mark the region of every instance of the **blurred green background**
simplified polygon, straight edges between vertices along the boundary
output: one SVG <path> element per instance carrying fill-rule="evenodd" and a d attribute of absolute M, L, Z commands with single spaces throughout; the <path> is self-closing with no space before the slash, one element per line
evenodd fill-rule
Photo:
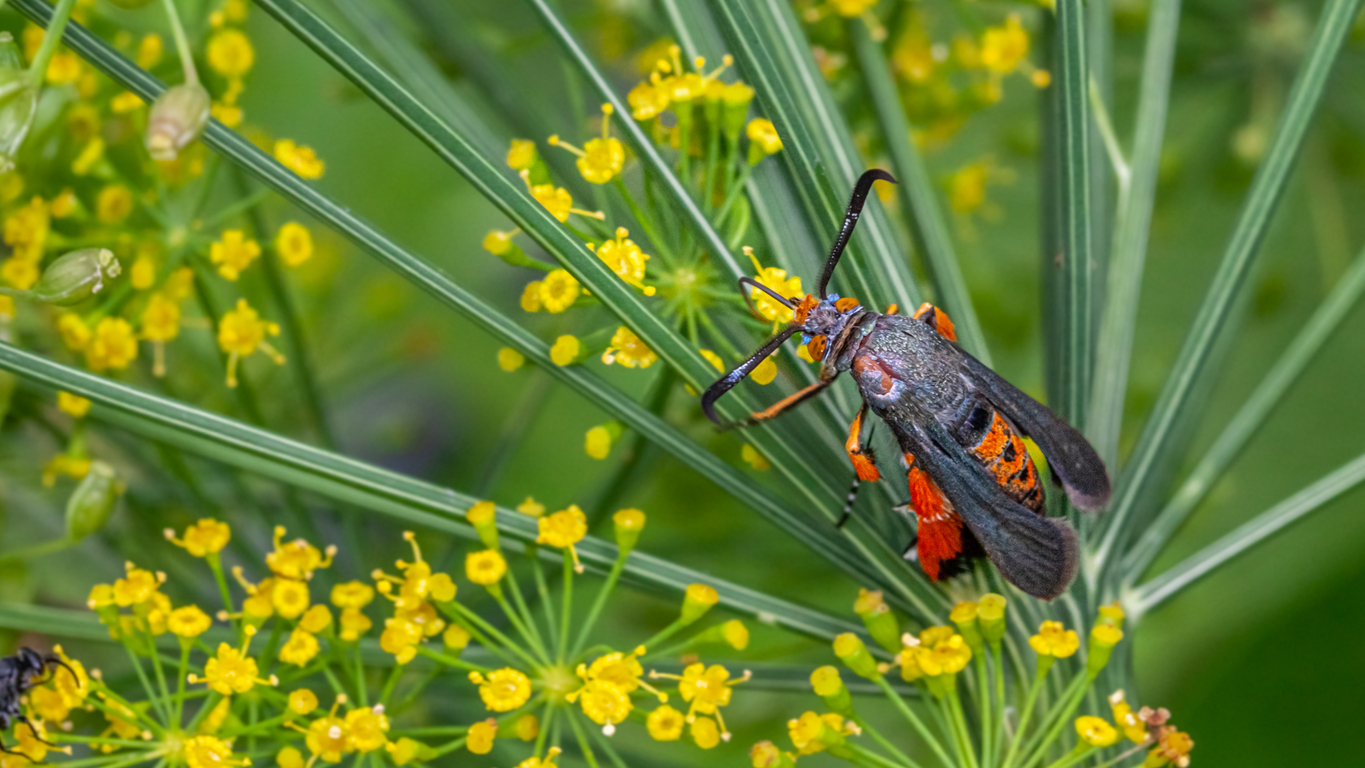
<path fill-rule="evenodd" d="M 529 367 L 508 375 L 497 368 L 496 342 L 335 237 L 319 234 L 323 254 L 296 276 L 294 292 L 304 309 L 313 359 L 343 452 L 512 506 L 529 494 L 555 509 L 577 502 L 592 514 L 635 505 L 650 514 L 642 550 L 775 594 L 846 615 L 858 586 L 667 456 L 648 452 L 611 509 L 593 509 L 624 450 L 599 463 L 583 453 L 583 432 L 609 418 Z M 1166 706 L 1197 742 L 1197 764 L 1253 766 L 1327 763 L 1359 752 L 1348 745 L 1365 679 L 1365 656 L 1354 649 L 1365 625 L 1364 493 L 1355 490 L 1147 616 L 1135 638 L 1139 702 Z M 1135 438 L 1203 296 L 1255 168 L 1233 140 L 1239 131 L 1269 131 L 1320 4 L 1189 0 L 1184 4 L 1175 82 L 1126 416 L 1125 447 Z M 481 250 L 483 234 L 508 223 L 460 178 L 265 15 L 255 10 L 248 26 L 259 57 L 243 101 L 250 127 L 310 144 L 329 165 L 320 187 L 505 312 L 514 313 L 526 275 Z M 1256 272 L 1252 301 L 1225 370 L 1198 424 L 1193 459 L 1222 427 L 1365 241 L 1365 36 L 1360 23 L 1335 75 Z M 1041 392 L 1036 92 L 1020 84 L 927 158 L 936 177 L 988 156 L 998 170 L 985 212 L 955 219 L 955 240 L 1000 372 L 1033 393 Z M 1365 309 L 1356 308 L 1241 459 L 1180 533 L 1156 569 L 1170 564 L 1360 453 L 1365 365 Z M 566 83 L 555 50 L 518 3 L 456 3 L 471 32 L 503 47 L 490 66 L 540 74 L 512 98 L 570 137 L 586 133 L 565 108 Z M 153 534 L 125 508 L 108 531 L 75 551 L 34 561 L 29 572 L 10 571 L 6 589 L 53 604 L 80 605 L 91 581 L 112 579 L 129 544 Z M 734 765 L 754 739 L 774 738 L 814 697 L 797 693 L 736 696 L 735 742 L 705 757 Z M 1128 126 L 1143 35 L 1144 2 L 1115 0 L 1116 123 Z M 6 537 L 39 539 L 59 531 L 63 493 L 6 493 Z M 639 47 L 665 33 L 644 3 L 566 3 L 590 41 L 608 10 L 639 22 L 629 39 Z M 651 597 L 628 596 L 615 603 L 607 629 L 629 642 L 668 622 L 674 607 Z M 823 660 L 825 651 L 802 639 L 758 628 L 751 658 Z M 739 442 L 710 436 L 696 409 L 678 398 L 675 417 L 737 464 Z M 50 451 L 7 440 L 4 474 L 32 472 Z M 495 451 L 505 422 L 523 414 L 534 420 L 528 434 L 503 456 Z M 549 339 L 574 323 L 605 324 L 580 316 L 530 316 L 526 321 Z M 287 387 L 288 376 L 256 360 L 249 369 L 269 405 L 272 386 Z M 603 370 L 628 391 L 642 392 L 658 368 L 647 371 Z M 364 571 L 400 549 L 386 542 L 357 563 L 343 550 L 342 565 Z M 500 142 L 522 134 L 492 109 L 485 116 Z M 460 87 L 487 101 L 453 63 L 447 71 Z M 372 522 L 365 532 L 398 541 L 384 526 Z M 618 70 L 623 91 L 636 75 L 628 64 Z M 270 216 L 277 223 L 295 215 L 278 204 Z M 107 428 L 99 438 L 121 445 Z"/>

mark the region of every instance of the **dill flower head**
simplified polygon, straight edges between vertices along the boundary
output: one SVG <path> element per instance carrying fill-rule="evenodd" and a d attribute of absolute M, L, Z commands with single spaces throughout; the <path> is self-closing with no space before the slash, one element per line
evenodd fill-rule
<path fill-rule="evenodd" d="M 646 724 L 649 735 L 655 740 L 667 742 L 680 740 L 686 719 L 681 712 L 669 705 L 664 704 L 651 711 L 646 720 Z"/>
<path fill-rule="evenodd" d="M 350 741 L 355 750 L 362 753 L 372 752 L 384 746 L 387 742 L 386 734 L 390 726 L 382 705 L 377 705 L 368 708 L 362 707 L 354 709 L 347 713 L 345 721 Z"/>
<path fill-rule="evenodd" d="M 295 580 L 305 580 L 311 578 L 315 570 L 331 566 L 336 547 L 328 547 L 325 554 L 307 541 L 301 538 L 285 543 L 283 538 L 287 531 L 283 526 L 275 526 L 273 533 L 273 551 L 266 554 L 265 563 L 277 577 Z"/>
<path fill-rule="evenodd" d="M 223 232 L 219 240 L 214 242 L 210 248 L 210 260 L 218 266 L 219 275 L 234 282 L 240 275 L 261 253 L 260 245 L 254 240 L 246 238 L 243 230 L 229 230 Z"/>
<path fill-rule="evenodd" d="M 470 582 L 484 586 L 488 586 L 498 583 L 507 572 L 507 563 L 500 552 L 491 549 L 473 553 L 469 553 L 466 557 L 466 576 Z"/>
<path fill-rule="evenodd" d="M 305 743 L 312 754 L 328 762 L 339 762 L 343 754 L 354 753 L 355 748 L 349 737 L 345 720 L 335 715 L 336 707 L 334 706 L 331 713 L 310 723 L 306 732 Z"/>
<path fill-rule="evenodd" d="M 520 708 L 529 700 L 531 693 L 531 684 L 529 679 L 524 673 L 512 668 L 503 668 L 494 671 L 485 676 L 478 672 L 470 672 L 469 679 L 478 686 L 481 699 L 489 710 L 497 712 L 506 712 Z"/>
<path fill-rule="evenodd" d="M 1004 25 L 987 28 L 982 34 L 980 49 L 980 64 L 990 71 L 999 74 L 1008 74 L 1016 69 L 1029 53 L 1029 35 L 1023 28 L 1018 14 L 1010 14 Z"/>
<path fill-rule="evenodd" d="M 220 348 L 229 355 L 227 383 L 230 388 L 237 385 L 236 368 L 239 358 L 251 355 L 258 349 L 263 350 L 278 364 L 283 364 L 285 358 L 265 341 L 267 335 L 274 336 L 279 334 L 280 330 L 278 324 L 262 320 L 256 310 L 249 306 L 246 299 L 239 299 L 236 307 L 225 314 L 219 324 L 218 341 Z"/>
<path fill-rule="evenodd" d="M 374 588 L 365 582 L 357 581 L 353 581 L 335 585 L 331 590 L 330 598 L 333 605 L 342 609 L 359 609 L 364 607 L 374 600 L 375 592 Z"/>
<path fill-rule="evenodd" d="M 550 313 L 560 313 L 571 307 L 581 293 L 581 287 L 577 280 L 568 272 L 562 269 L 555 269 L 548 273 L 540 283 L 538 290 L 539 302 L 539 307 Z"/>
<path fill-rule="evenodd" d="M 1055 621 L 1044 621 L 1040 627 L 1039 633 L 1029 638 L 1029 645 L 1041 656 L 1050 656 L 1056 658 L 1067 658 L 1075 654 L 1079 647 L 1079 640 L 1075 630 L 1065 630 L 1061 622 Z"/>
<path fill-rule="evenodd" d="M 491 717 L 470 726 L 467 736 L 466 747 L 472 754 L 487 754 L 491 752 L 498 728 L 497 721 Z"/>
<path fill-rule="evenodd" d="M 628 238 L 628 230 L 618 227 L 615 232 L 615 239 L 596 246 L 589 244 L 589 248 L 616 274 L 626 283 L 640 289 L 647 296 L 652 296 L 657 291 L 653 286 L 643 286 L 647 263 L 650 258 L 636 243 Z"/>
<path fill-rule="evenodd" d="M 633 332 L 625 326 L 619 326 L 614 334 L 608 347 L 601 357 L 603 363 L 609 365 L 618 363 L 628 368 L 647 368 L 658 360 L 658 355 L 651 349 Z"/>
<path fill-rule="evenodd" d="M 385 621 L 385 628 L 380 638 L 381 648 L 386 652 L 394 655 L 397 664 L 405 664 L 411 661 L 416 655 L 416 646 L 424 638 L 424 632 L 422 627 L 403 618 L 396 616 Z M 343 623 L 347 619 L 343 611 Z"/>
<path fill-rule="evenodd" d="M 576 505 L 570 505 L 567 509 L 561 510 L 538 520 L 539 533 L 536 543 L 545 544 L 562 549 L 571 547 L 583 538 L 587 532 L 586 514 Z"/>
<path fill-rule="evenodd" d="M 313 255 L 314 247 L 312 235 L 309 229 L 298 222 L 291 221 L 281 226 L 273 242 L 274 246 L 282 261 L 289 266 L 294 267 L 301 265 Z"/>
<path fill-rule="evenodd" d="M 311 633 L 301 628 L 296 628 L 290 634 L 289 639 L 280 647 L 279 658 L 282 662 L 302 667 L 318 655 L 320 646 L 315 636 Z"/>
<path fill-rule="evenodd" d="M 112 593 L 115 604 L 121 607 L 127 607 L 143 603 L 151 600 L 164 580 L 164 574 L 154 574 L 148 570 L 137 568 L 132 562 L 125 562 L 126 577 L 115 581 Z"/>
<path fill-rule="evenodd" d="M 214 33 L 208 42 L 207 59 L 210 67 L 219 74 L 229 78 L 238 78 L 246 74 L 254 64 L 254 49 L 246 35 L 239 30 L 232 28 L 225 28 Z"/>

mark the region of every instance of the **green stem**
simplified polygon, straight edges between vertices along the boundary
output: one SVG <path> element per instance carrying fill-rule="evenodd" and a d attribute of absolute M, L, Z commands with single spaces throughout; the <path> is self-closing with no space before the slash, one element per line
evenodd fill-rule
<path fill-rule="evenodd" d="M 600 768 L 582 725 L 579 721 L 579 715 L 577 711 L 573 709 L 569 709 L 567 719 L 583 754 L 584 759 L 591 768 Z"/>
<path fill-rule="evenodd" d="M 988 673 L 983 646 L 982 651 L 974 654 L 976 671 L 974 688 L 978 704 L 981 729 L 981 762 L 983 766 L 989 767 L 990 763 L 992 736 L 994 732 L 991 716 L 993 712 L 991 697 L 991 683 Z M 1003 700 L 998 705 L 1003 712 Z"/>
<path fill-rule="evenodd" d="M 536 585 L 538 598 L 541 605 L 546 623 L 549 644 L 558 647 L 563 643 L 561 636 L 569 631 L 567 626 L 556 626 L 553 607 L 548 583 L 545 577 L 542 562 L 533 545 L 527 549 L 527 555 L 531 561 L 534 581 Z"/>
<path fill-rule="evenodd" d="M 863 719 L 855 714 L 851 719 L 868 735 L 891 754 L 902 765 L 911 768 L 920 768 L 919 764 L 906 755 L 876 729 Z"/>
<path fill-rule="evenodd" d="M 979 764 L 975 753 L 975 749 L 966 722 L 960 698 L 955 686 L 950 688 L 948 694 L 949 708 L 954 727 L 957 733 L 957 738 L 961 741 L 963 754 L 965 755 L 968 768 L 979 768 Z"/>
<path fill-rule="evenodd" d="M 468 662 L 453 656 L 432 650 L 423 645 L 416 645 L 416 649 L 419 654 L 445 665 L 468 671 L 476 671 L 486 675 L 493 669 Z"/>
<path fill-rule="evenodd" d="M 1044 760 L 1047 749 L 1058 737 L 1080 704 L 1093 679 L 1086 674 L 1078 674 L 1044 722 L 1051 722 L 1051 726 L 1033 748 L 1027 759 L 1020 764 L 1024 768 L 1028 768 Z"/>
<path fill-rule="evenodd" d="M 199 80 L 193 59 L 193 55 L 183 26 L 173 0 L 163 0 L 175 40 L 178 53 L 183 68 L 186 85 L 198 85 Z"/>
<path fill-rule="evenodd" d="M 1084 749 L 1080 749 L 1080 743 L 1077 748 L 1052 764 L 1047 768 L 1067 768 L 1089 756 L 1095 749 L 1092 745 L 1086 745 Z"/>
<path fill-rule="evenodd" d="M 949 757 L 939 740 L 935 737 L 925 724 L 910 708 L 899 693 L 890 684 L 884 677 L 878 677 L 874 682 L 882 689 L 887 698 L 901 713 L 925 742 L 929 745 L 945 766 L 954 767 L 959 764 Z"/>
<path fill-rule="evenodd" d="M 0 554 L 0 563 L 27 560 L 61 551 L 73 546 L 78 542 L 65 537 L 19 548 L 6 553 Z"/>
<path fill-rule="evenodd" d="M 589 635 L 615 586 L 621 575 L 628 553 L 621 552 L 614 563 L 602 587 L 598 593 L 581 627 L 576 640 L 572 648 L 572 654 L 576 657 L 582 653 Z"/>
<path fill-rule="evenodd" d="M 516 578 L 509 568 L 503 581 L 510 586 L 514 606 L 510 606 L 501 596 L 495 596 L 508 612 L 524 638 L 540 656 L 548 662 L 549 656 L 549 650 L 545 643 L 525 601 Z M 510 612 L 515 609 L 515 616 Z"/>
<path fill-rule="evenodd" d="M 1042 685 L 1051 666 L 1051 661 L 1045 666 L 1040 665 L 1033 681 L 1026 695 L 1024 706 L 1009 749 L 1000 764 L 1001 768 L 1010 768 L 1024 741 L 1026 729 L 1042 688 Z"/>
<path fill-rule="evenodd" d="M 485 633 L 494 638 L 504 647 L 522 658 L 524 662 L 533 667 L 538 666 L 538 662 L 498 629 L 485 621 L 471 610 L 459 603 L 455 603 L 455 609 L 473 624 L 477 624 Z M 499 603 L 505 605 L 505 601 L 500 598 L 495 597 Z M 491 648 L 493 644 L 486 644 Z"/>
<path fill-rule="evenodd" d="M 35 89 L 41 87 L 50 61 L 57 47 L 61 41 L 63 33 L 75 4 L 75 0 L 59 0 L 38 51 L 35 55 L 27 74 L 31 87 Z"/>
<path fill-rule="evenodd" d="M 187 682 L 190 645 L 182 641 L 181 653 L 177 677 L 177 696 L 174 717 L 170 724 L 172 728 L 179 728 L 183 721 L 183 714 L 185 695 L 185 687 Z"/>
<path fill-rule="evenodd" d="M 572 587 L 575 574 L 574 563 L 570 550 L 565 549 L 563 555 L 562 607 L 557 661 L 563 665 L 566 656 L 571 623 L 572 599 Z"/>

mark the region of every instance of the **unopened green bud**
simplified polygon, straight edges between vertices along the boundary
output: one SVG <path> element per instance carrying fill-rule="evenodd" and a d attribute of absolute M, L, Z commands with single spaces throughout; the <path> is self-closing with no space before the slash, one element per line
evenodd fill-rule
<path fill-rule="evenodd" d="M 615 537 L 620 552 L 622 556 L 630 552 L 635 546 L 646 522 L 646 516 L 641 510 L 631 508 L 617 511 L 613 517 Z"/>
<path fill-rule="evenodd" d="M 33 84 L 26 70 L 15 64 L 8 63 L 18 52 L 11 35 L 4 33 L 0 37 L 0 56 L 6 63 L 0 65 L 0 173 L 7 173 L 15 168 L 15 158 L 30 130 L 37 108 L 38 89 Z"/>
<path fill-rule="evenodd" d="M 854 610 L 862 619 L 871 636 L 878 644 L 889 652 L 896 653 L 901 650 L 901 632 L 898 620 L 884 601 L 881 591 L 871 591 L 861 588 L 859 596 L 855 603 Z"/>
<path fill-rule="evenodd" d="M 958 631 L 974 654 L 981 654 L 984 649 L 984 639 L 980 629 L 978 602 L 964 601 L 956 605 L 950 615 L 950 619 L 956 626 Z"/>
<path fill-rule="evenodd" d="M 721 93 L 721 100 L 723 104 L 722 124 L 725 136 L 732 146 L 737 145 L 740 133 L 744 130 L 748 107 L 754 96 L 755 92 L 753 88 L 741 82 L 735 82 L 724 87 Z"/>
<path fill-rule="evenodd" d="M 867 649 L 861 638 L 852 633 L 843 633 L 836 637 L 833 644 L 834 651 L 837 657 L 856 674 L 870 680 L 878 680 L 882 677 L 875 660 Z"/>
<path fill-rule="evenodd" d="M 107 249 L 85 248 L 62 255 L 48 266 L 37 283 L 29 293 L 30 297 L 41 302 L 62 306 L 74 305 L 89 298 L 104 288 L 105 280 L 117 277 L 121 272 L 121 266 L 112 252 Z"/>
<path fill-rule="evenodd" d="M 718 601 L 718 594 L 714 588 L 704 584 L 691 584 L 686 589 L 681 612 L 680 620 L 684 625 L 692 623 L 699 619 L 709 611 Z"/>
<path fill-rule="evenodd" d="M 167 89 L 152 103 L 145 138 L 145 145 L 149 154 L 154 160 L 163 161 L 175 160 L 181 150 L 200 136 L 209 122 L 211 102 L 211 96 L 200 83 L 182 83 Z"/>
<path fill-rule="evenodd" d="M 496 525 L 496 507 L 492 501 L 481 501 L 471 506 L 466 513 L 466 520 L 473 525 L 481 541 L 490 549 L 498 550 L 499 542 L 498 531 Z"/>
<path fill-rule="evenodd" d="M 113 468 L 105 462 L 93 460 L 86 475 L 69 497 L 66 512 L 67 537 L 73 541 L 78 541 L 102 528 L 107 521 L 123 489 L 123 484 L 119 481 Z"/>
<path fill-rule="evenodd" d="M 987 593 L 978 600 L 977 614 L 980 631 L 983 637 L 994 649 L 998 647 L 1005 633 L 1005 621 L 1006 601 L 1003 596 L 993 593 Z"/>
<path fill-rule="evenodd" d="M 612 448 L 620 439 L 623 434 L 623 425 L 619 422 L 614 421 L 592 427 L 585 433 L 585 451 L 592 459 L 603 460 L 609 456 Z"/>
<path fill-rule="evenodd" d="M 810 680 L 815 693 L 820 696 L 830 710 L 846 717 L 853 717 L 853 712 L 850 692 L 842 681 L 839 671 L 836 667 L 827 665 L 817 668 L 812 674 Z"/>

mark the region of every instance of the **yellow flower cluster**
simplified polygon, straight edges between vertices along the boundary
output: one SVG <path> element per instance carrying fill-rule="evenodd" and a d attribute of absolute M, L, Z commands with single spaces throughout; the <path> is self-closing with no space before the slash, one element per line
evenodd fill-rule
<path fill-rule="evenodd" d="M 446 628 L 446 622 L 438 616 L 436 606 L 454 601 L 457 589 L 449 574 L 433 572 L 429 563 L 424 561 L 414 532 L 404 532 L 404 537 L 411 545 L 414 556 L 413 562 L 400 560 L 395 563 L 402 574 L 401 578 L 376 569 L 372 574 L 377 583 L 377 590 L 393 603 L 394 615 L 386 620 L 380 643 L 383 650 L 394 655 L 398 664 L 406 664 L 414 658 L 422 641 L 439 634 Z"/>

